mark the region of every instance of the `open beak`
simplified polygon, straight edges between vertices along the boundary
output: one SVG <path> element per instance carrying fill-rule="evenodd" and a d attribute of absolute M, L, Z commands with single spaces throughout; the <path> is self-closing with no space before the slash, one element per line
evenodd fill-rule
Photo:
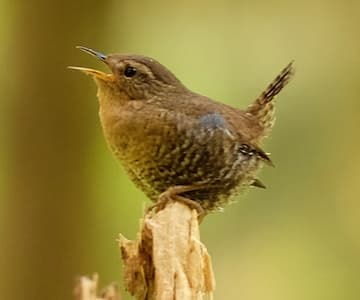
<path fill-rule="evenodd" d="M 94 56 L 100 60 L 106 63 L 107 56 L 106 55 L 92 49 L 81 46 L 76 46 L 76 48 L 81 50 L 93 56 Z"/>
<path fill-rule="evenodd" d="M 114 78 L 113 74 L 109 74 L 105 73 L 104 72 L 89 68 L 72 66 L 70 66 L 67 68 L 80 71 L 86 74 L 86 75 L 90 75 L 103 80 L 106 81 L 112 81 L 115 79 Z M 103 62 L 107 64 L 107 57 L 106 55 L 92 49 L 81 46 L 79 46 L 75 47 L 97 58 Z"/>

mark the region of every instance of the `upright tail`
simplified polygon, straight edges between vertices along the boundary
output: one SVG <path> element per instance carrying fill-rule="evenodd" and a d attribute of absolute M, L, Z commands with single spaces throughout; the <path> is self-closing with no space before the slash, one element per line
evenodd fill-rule
<path fill-rule="evenodd" d="M 246 112 L 256 117 L 260 125 L 263 129 L 263 135 L 265 137 L 272 127 L 274 123 L 275 119 L 274 113 L 275 109 L 274 101 L 272 101 L 275 97 L 290 80 L 293 74 L 294 74 L 293 61 L 287 65 L 275 79 L 260 96 L 256 99 L 254 103 L 247 108 Z"/>

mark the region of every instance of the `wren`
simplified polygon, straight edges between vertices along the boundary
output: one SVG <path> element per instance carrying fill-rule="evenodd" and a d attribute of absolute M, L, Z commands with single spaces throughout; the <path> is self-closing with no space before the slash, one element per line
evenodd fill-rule
<path fill-rule="evenodd" d="M 189 90 L 172 72 L 155 60 L 145 56 L 125 54 L 112 54 L 106 55 L 85 47 L 78 48 L 98 58 L 110 68 L 111 73 L 107 74 L 97 70 L 80 67 L 70 67 L 92 76 L 98 88 L 97 94 L 100 105 L 99 113 L 102 127 L 108 145 L 120 161 L 135 184 L 155 203 L 168 199 L 195 202 L 206 213 L 220 209 L 244 188 L 248 186 L 265 187 L 256 176 L 257 171 L 265 164 L 272 165 L 269 155 L 260 148 L 261 142 L 269 133 L 274 123 L 274 98 L 289 81 L 294 72 L 292 64 L 287 65 L 275 79 L 257 99 L 244 110 L 238 109 L 218 102 Z"/>

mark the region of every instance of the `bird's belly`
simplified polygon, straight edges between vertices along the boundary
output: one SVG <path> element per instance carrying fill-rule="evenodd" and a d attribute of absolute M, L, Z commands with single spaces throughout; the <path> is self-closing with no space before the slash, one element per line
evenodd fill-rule
<path fill-rule="evenodd" d="M 137 111 L 136 114 L 122 114 L 122 119 L 115 116 L 112 122 L 102 123 L 105 134 L 110 147 L 124 166 L 133 181 L 152 201 L 157 201 L 159 195 L 171 187 L 179 185 L 192 185 L 201 184 L 209 187 L 192 191 L 183 195 L 195 201 L 199 201 L 206 210 L 211 210 L 222 205 L 243 186 L 250 183 L 260 163 L 257 157 L 245 155 L 238 151 L 239 143 L 232 139 L 222 130 L 211 131 L 174 120 L 168 120 L 160 125 L 144 117 L 142 118 Z"/>
<path fill-rule="evenodd" d="M 206 188 L 188 192 L 182 195 L 196 201 L 200 201 L 202 206 L 207 210 L 212 210 L 225 204 L 232 195 L 236 194 L 240 187 L 250 183 L 260 163 L 256 157 L 250 157 L 236 152 L 236 144 L 225 143 L 221 138 L 215 143 L 213 139 L 181 138 L 185 135 L 177 135 L 177 138 L 165 138 L 161 136 L 153 136 L 143 137 L 141 141 L 128 141 L 126 148 L 118 151 L 118 155 L 133 180 L 155 203 L 159 195 L 170 187 L 180 185 L 190 185 L 199 184 L 209 186 Z"/>

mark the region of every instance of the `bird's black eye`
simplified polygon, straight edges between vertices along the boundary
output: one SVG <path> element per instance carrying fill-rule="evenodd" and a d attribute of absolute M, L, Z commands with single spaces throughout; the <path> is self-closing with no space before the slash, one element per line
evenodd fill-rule
<path fill-rule="evenodd" d="M 129 78 L 134 76 L 135 75 L 137 71 L 135 67 L 129 66 L 127 66 L 124 71 L 124 75 Z"/>

